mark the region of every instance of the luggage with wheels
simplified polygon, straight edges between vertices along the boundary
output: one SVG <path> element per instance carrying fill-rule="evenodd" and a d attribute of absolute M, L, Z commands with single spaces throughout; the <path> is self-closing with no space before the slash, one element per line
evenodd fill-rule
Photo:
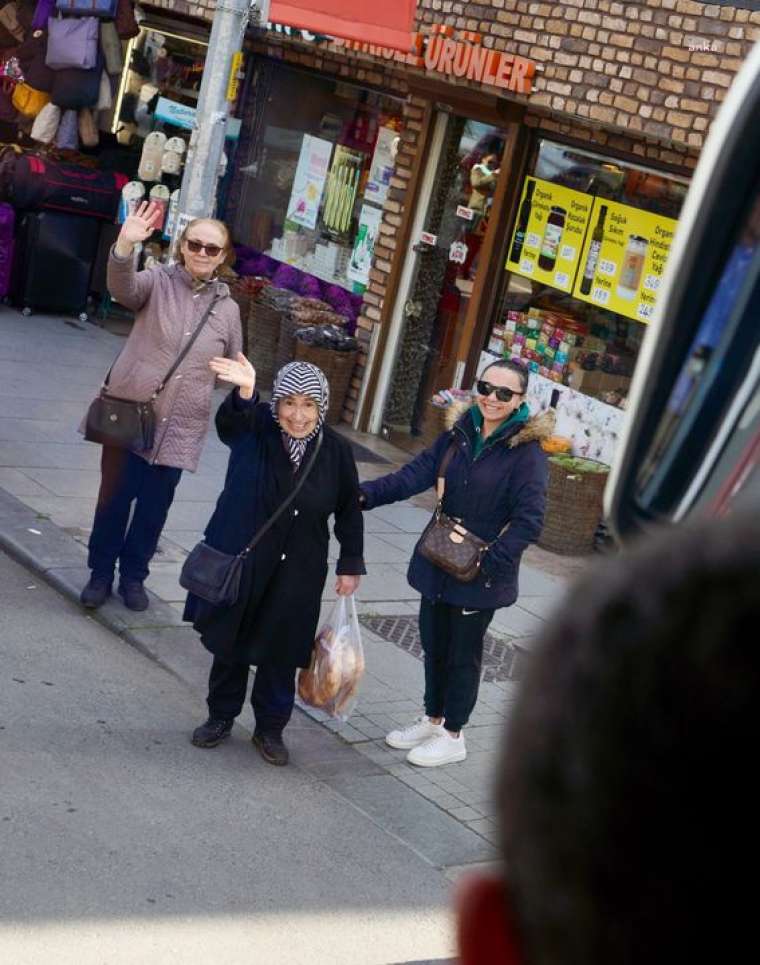
<path fill-rule="evenodd" d="M 15 223 L 15 211 L 11 205 L 4 203 L 0 203 L 0 299 L 5 298 L 10 292 L 14 245 Z"/>
<path fill-rule="evenodd" d="M 92 269 L 99 241 L 100 223 L 92 218 L 49 211 L 27 212 L 21 220 L 17 235 L 14 273 L 13 300 L 27 316 L 34 310 L 76 315 L 83 321 L 88 320 L 87 307 Z"/>

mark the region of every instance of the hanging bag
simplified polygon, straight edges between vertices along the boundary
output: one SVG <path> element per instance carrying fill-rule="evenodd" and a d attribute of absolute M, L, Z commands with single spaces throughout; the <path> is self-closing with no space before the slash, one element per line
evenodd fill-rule
<path fill-rule="evenodd" d="M 328 619 L 321 627 L 316 637 L 309 667 L 299 671 L 297 686 L 298 696 L 303 703 L 341 720 L 346 721 L 355 707 L 359 684 L 364 674 L 365 662 L 354 595 L 339 596 Z"/>
<path fill-rule="evenodd" d="M 99 25 L 96 17 L 83 17 L 79 18 L 53 18 L 49 19 L 46 64 L 51 70 L 61 70 L 70 68 L 91 69 L 95 67 L 98 59 Z"/>
<path fill-rule="evenodd" d="M 100 43 L 104 58 L 106 70 L 109 74 L 116 75 L 120 74 L 124 63 L 123 58 L 122 43 L 117 33 L 115 24 L 111 21 L 105 21 L 100 23 Z"/>
<path fill-rule="evenodd" d="M 78 113 L 78 122 L 79 138 L 83 147 L 90 148 L 98 147 L 100 137 L 94 113 L 91 108 L 82 108 Z"/>
<path fill-rule="evenodd" d="M 137 22 L 134 11 L 134 5 L 132 0 L 116 0 L 116 5 L 115 24 L 118 36 L 124 40 L 128 40 L 138 36 L 140 29 Z"/>
<path fill-rule="evenodd" d="M 27 118 L 35 118 L 49 101 L 50 97 L 48 93 L 36 90 L 24 82 L 16 85 L 13 92 L 12 102 L 18 113 Z"/>
<path fill-rule="evenodd" d="M 113 18 L 116 14 L 117 0 L 56 0 L 55 6 L 57 10 L 71 16 Z"/>
<path fill-rule="evenodd" d="M 85 440 L 127 450 L 148 451 L 153 448 L 155 436 L 155 416 L 154 403 L 176 370 L 187 355 L 207 322 L 220 296 L 215 295 L 194 333 L 149 400 L 145 401 L 126 400 L 107 394 L 111 368 L 107 374 L 99 395 L 90 405 L 86 418 Z"/>
<path fill-rule="evenodd" d="M 456 443 L 452 442 L 443 458 L 438 472 L 437 487 L 438 502 L 433 517 L 423 532 L 417 545 L 420 555 L 459 581 L 465 583 L 472 582 L 479 574 L 482 558 L 495 541 L 487 542 L 466 529 L 459 520 L 443 512 L 443 500 L 445 489 L 445 474 L 456 451 Z M 499 532 L 498 540 L 508 528 L 509 523 Z"/>
<path fill-rule="evenodd" d="M 256 533 L 252 540 L 238 554 L 228 554 L 214 548 L 202 541 L 195 546 L 185 561 L 179 577 L 180 585 L 194 595 L 215 606 L 231 606 L 236 603 L 239 595 L 242 572 L 245 560 L 262 538 L 282 515 L 297 496 L 311 471 L 322 444 L 323 435 L 320 431 L 308 463 L 301 472 L 297 484 L 278 509 Z"/>
<path fill-rule="evenodd" d="M 34 140 L 44 144 L 51 144 L 55 139 L 61 119 L 61 112 L 59 108 L 51 103 L 47 103 L 42 109 L 35 119 L 31 131 L 31 138 Z"/>

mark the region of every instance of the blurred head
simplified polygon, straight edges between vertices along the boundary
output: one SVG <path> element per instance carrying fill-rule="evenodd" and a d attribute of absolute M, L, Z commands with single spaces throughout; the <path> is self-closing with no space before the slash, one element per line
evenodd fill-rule
<path fill-rule="evenodd" d="M 234 256 L 230 234 L 225 224 L 215 219 L 195 219 L 188 224 L 180 237 L 179 260 L 196 280 L 206 280 L 212 278 L 222 266 L 228 265 Z"/>
<path fill-rule="evenodd" d="M 297 440 L 305 439 L 313 434 L 322 424 L 326 416 L 329 403 L 329 387 L 323 372 L 314 364 L 303 362 L 291 362 L 279 371 L 274 382 L 272 398 L 272 412 L 281 429 L 289 436 Z"/>
<path fill-rule="evenodd" d="M 528 371 L 518 363 L 504 359 L 490 364 L 483 370 L 476 383 L 476 402 L 486 423 L 499 423 L 514 413 L 525 400 L 528 383 Z"/>
<path fill-rule="evenodd" d="M 482 158 L 480 163 L 492 170 L 498 169 L 500 161 L 499 155 L 495 153 L 487 153 Z"/>
<path fill-rule="evenodd" d="M 760 517 L 756 514 L 666 531 L 623 556 L 607 560 L 575 588 L 543 632 L 511 720 L 498 777 L 498 798 L 505 877 L 479 881 L 461 900 L 462 965 L 593 965 L 733 961 L 754 937 L 754 889 L 745 884 L 753 870 L 760 796 L 752 790 L 758 745 L 758 696 L 760 692 L 760 591 Z M 498 920 L 498 942 L 483 958 L 483 930 L 475 926 Z"/>

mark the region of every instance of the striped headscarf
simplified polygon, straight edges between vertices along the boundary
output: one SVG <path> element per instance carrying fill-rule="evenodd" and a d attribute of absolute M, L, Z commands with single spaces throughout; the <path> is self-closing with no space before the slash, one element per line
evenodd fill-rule
<path fill-rule="evenodd" d="M 271 409 L 274 420 L 280 425 L 287 450 L 295 472 L 299 467 L 309 442 L 317 436 L 325 421 L 329 404 L 329 384 L 323 372 L 316 366 L 310 363 L 299 361 L 287 363 L 277 374 L 274 383 L 271 402 Z M 278 404 L 281 399 L 298 394 L 307 396 L 315 402 L 318 408 L 318 419 L 314 430 L 307 436 L 301 439 L 294 438 L 283 429 L 278 416 Z"/>

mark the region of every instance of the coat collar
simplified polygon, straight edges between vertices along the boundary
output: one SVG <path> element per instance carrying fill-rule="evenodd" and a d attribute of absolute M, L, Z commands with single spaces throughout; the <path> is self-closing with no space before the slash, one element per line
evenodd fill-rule
<path fill-rule="evenodd" d="M 537 415 L 531 416 L 524 422 L 518 423 L 506 430 L 502 438 L 497 441 L 503 442 L 510 448 L 515 448 L 520 445 L 534 441 L 542 441 L 553 434 L 556 418 L 554 411 L 550 409 Z M 469 411 L 473 407 L 471 402 L 451 404 L 447 413 L 447 421 L 449 428 L 456 427 L 463 431 L 472 445 L 474 439 L 475 431 L 472 418 Z"/>
<path fill-rule="evenodd" d="M 167 269 L 171 276 L 178 279 L 189 288 L 196 290 L 206 290 L 213 292 L 221 298 L 226 297 L 230 295 L 230 290 L 228 285 L 217 277 L 213 278 L 207 282 L 198 283 L 187 270 L 184 266 L 177 262 Z"/>

